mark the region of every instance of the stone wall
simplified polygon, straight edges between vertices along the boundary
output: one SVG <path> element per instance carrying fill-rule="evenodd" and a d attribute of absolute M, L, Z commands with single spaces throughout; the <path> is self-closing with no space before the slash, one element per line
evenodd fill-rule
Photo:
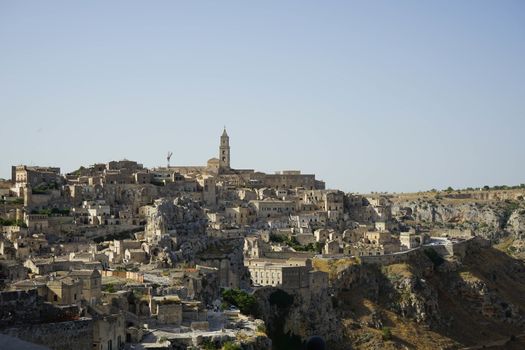
<path fill-rule="evenodd" d="M 365 264 L 380 264 L 384 265 L 391 264 L 406 262 L 411 256 L 415 255 L 419 251 L 420 247 L 401 252 L 390 254 L 380 255 L 364 256 L 360 256 L 361 262 Z"/>
<path fill-rule="evenodd" d="M 469 239 L 453 243 L 449 241 L 445 244 L 426 245 L 409 250 L 391 254 L 368 256 L 360 256 L 362 263 L 369 264 L 380 264 L 384 265 L 407 262 L 409 258 L 415 255 L 421 249 L 432 249 L 438 254 L 443 257 L 452 256 L 464 257 L 469 246 L 473 244 L 480 244 L 483 240 L 477 236 Z"/>
<path fill-rule="evenodd" d="M 11 326 L 17 323 L 24 322 L 29 322 L 33 320 L 38 319 L 39 315 L 38 304 L 38 294 L 36 289 L 25 291 L 18 291 L 0 292 L 0 327 Z"/>
<path fill-rule="evenodd" d="M 119 278 L 128 279 L 135 281 L 139 283 L 143 283 L 144 281 L 144 277 L 143 273 L 138 272 L 124 271 L 116 271 L 104 270 L 100 272 L 103 277 L 109 277 L 114 276 Z"/>
<path fill-rule="evenodd" d="M 315 180 L 315 175 L 311 174 L 303 174 L 299 175 L 291 174 L 266 174 L 263 179 L 263 185 L 267 187 L 278 188 L 285 188 L 290 189 L 298 187 L 302 187 L 306 189 L 324 189 L 323 184 Z"/>
<path fill-rule="evenodd" d="M 157 304 L 157 311 L 156 309 L 158 323 L 163 324 L 169 324 L 180 325 L 182 322 L 182 305 L 179 303 L 165 303 L 162 302 Z"/>
<path fill-rule="evenodd" d="M 425 245 L 423 249 L 432 249 L 438 254 L 443 257 L 452 256 L 456 256 L 461 258 L 465 257 L 467 249 L 471 244 L 477 244 L 480 242 L 480 238 L 474 237 L 469 239 L 457 242 L 448 242 L 447 244 L 433 245 Z"/>
<path fill-rule="evenodd" d="M 72 349 L 79 350 L 91 350 L 93 342 L 93 320 L 84 318 L 78 320 L 65 322 L 53 323 L 47 323 L 10 328 L 2 330 L 2 333 L 19 338 L 26 341 L 47 346 L 53 350 L 68 350 Z"/>

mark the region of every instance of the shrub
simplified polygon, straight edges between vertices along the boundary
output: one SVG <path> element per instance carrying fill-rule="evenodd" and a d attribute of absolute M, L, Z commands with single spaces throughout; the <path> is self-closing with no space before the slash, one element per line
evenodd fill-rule
<path fill-rule="evenodd" d="M 211 339 L 205 339 L 202 344 L 202 349 L 207 350 L 213 350 L 217 349 L 217 348 Z"/>
<path fill-rule="evenodd" d="M 229 341 L 227 342 L 225 342 L 222 347 L 222 350 L 240 350 L 242 349 L 241 346 L 233 342 Z"/>
<path fill-rule="evenodd" d="M 115 288 L 114 288 L 113 284 L 109 284 L 105 286 L 104 285 L 103 290 L 106 292 L 113 293 L 115 292 Z"/>
<path fill-rule="evenodd" d="M 269 238 L 270 241 L 276 243 L 282 243 L 286 241 L 287 239 L 288 238 L 283 235 L 274 234 L 272 233 Z"/>
<path fill-rule="evenodd" d="M 23 221 L 19 220 L 13 220 L 0 218 L 0 226 L 18 226 L 23 228 L 27 228 L 27 226 Z"/>
<path fill-rule="evenodd" d="M 257 313 L 257 302 L 255 296 L 251 295 L 246 292 L 239 289 L 230 289 L 226 290 L 223 290 L 222 295 L 223 301 L 228 304 L 238 307 L 241 312 L 246 315 L 251 315 L 255 316 Z M 226 304 L 222 306 L 227 306 Z"/>
<path fill-rule="evenodd" d="M 257 326 L 257 332 L 263 333 L 266 334 L 266 326 L 263 324 L 261 324 Z"/>
<path fill-rule="evenodd" d="M 159 341 L 160 343 L 164 343 L 168 341 L 168 338 L 164 336 L 160 337 Z"/>
<path fill-rule="evenodd" d="M 381 331 L 382 332 L 382 336 L 383 340 L 390 340 L 392 337 L 392 335 L 390 327 L 383 327 Z"/>

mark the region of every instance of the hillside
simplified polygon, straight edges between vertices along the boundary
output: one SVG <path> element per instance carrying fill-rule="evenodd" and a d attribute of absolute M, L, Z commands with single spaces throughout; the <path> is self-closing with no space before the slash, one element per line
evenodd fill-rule
<path fill-rule="evenodd" d="M 384 266 L 359 264 L 346 261 L 331 267 L 333 282 L 331 296 L 303 293 L 296 295 L 284 306 L 278 307 L 269 302 L 276 289 L 270 288 L 258 292 L 261 308 L 270 327 L 269 334 L 274 342 L 274 349 L 289 349 L 299 346 L 301 340 L 315 334 L 323 335 L 332 349 L 459 349 L 467 347 L 484 346 L 488 348 L 518 349 L 525 345 L 525 339 L 519 335 L 525 334 L 525 264 L 490 246 L 481 240 L 471 244 L 464 259 L 436 260 L 422 251 L 405 263 Z"/>
<path fill-rule="evenodd" d="M 488 247 L 471 248 L 464 261 L 447 261 L 436 267 L 423 253 L 406 264 L 397 264 L 375 269 L 369 266 L 361 267 L 368 278 L 361 278 L 346 286 L 344 278 L 340 281 L 344 287 L 340 288 L 336 296 L 338 300 L 339 314 L 345 326 L 345 333 L 355 349 L 373 349 L 377 348 L 396 349 L 405 347 L 411 349 L 456 349 L 471 346 L 487 346 L 496 341 L 507 339 L 525 332 L 523 314 L 525 303 L 525 267 L 522 263 L 495 249 Z M 377 281 L 375 293 L 370 293 L 370 281 Z M 517 345 L 523 338 L 518 338 L 512 346 Z"/>

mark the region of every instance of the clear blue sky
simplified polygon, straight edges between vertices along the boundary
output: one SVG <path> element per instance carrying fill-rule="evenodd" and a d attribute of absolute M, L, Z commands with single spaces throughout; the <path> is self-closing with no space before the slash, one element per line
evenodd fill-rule
<path fill-rule="evenodd" d="M 209 157 L 216 156 L 219 137 L 225 124 L 231 139 L 233 167 L 272 171 L 292 168 L 315 173 L 331 187 L 350 191 L 410 191 L 437 188 L 525 183 L 525 1 L 172 1 L 0 1 L 0 177 L 9 177 L 12 164 L 54 165 L 68 172 L 82 165 L 124 158 L 140 161 L 147 166 L 164 165 L 168 149 L 174 152 L 172 164 L 204 164 Z"/>

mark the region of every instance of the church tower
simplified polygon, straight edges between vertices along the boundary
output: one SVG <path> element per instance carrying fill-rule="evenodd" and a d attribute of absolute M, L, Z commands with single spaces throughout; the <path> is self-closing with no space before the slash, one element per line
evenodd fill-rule
<path fill-rule="evenodd" d="M 224 130 L 222 134 L 220 139 L 219 156 L 219 167 L 222 169 L 229 169 L 230 167 L 230 154 L 229 137 L 227 133 L 225 127 Z"/>

